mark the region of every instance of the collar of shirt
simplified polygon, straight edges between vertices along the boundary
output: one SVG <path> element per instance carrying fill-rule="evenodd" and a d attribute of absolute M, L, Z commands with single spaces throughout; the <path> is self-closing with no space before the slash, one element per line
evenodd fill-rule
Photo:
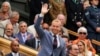
<path fill-rule="evenodd" d="M 5 38 L 10 40 L 14 40 L 14 38 L 12 36 L 8 37 L 5 33 L 4 36 Z"/>
<path fill-rule="evenodd" d="M 93 5 L 92 6 L 93 8 L 97 8 L 97 6 Z"/>
<path fill-rule="evenodd" d="M 27 36 L 27 35 L 26 31 L 25 33 L 21 33 L 21 34 L 23 38 L 23 35 Z"/>
<path fill-rule="evenodd" d="M 21 33 L 22 37 L 22 38 L 24 41 L 25 42 L 27 38 L 27 33 L 25 32 L 26 33 Z M 24 37 L 24 35 L 25 35 L 25 36 Z"/>
<path fill-rule="evenodd" d="M 16 53 L 12 52 L 12 55 L 15 56 L 19 56 L 19 53 Z"/>

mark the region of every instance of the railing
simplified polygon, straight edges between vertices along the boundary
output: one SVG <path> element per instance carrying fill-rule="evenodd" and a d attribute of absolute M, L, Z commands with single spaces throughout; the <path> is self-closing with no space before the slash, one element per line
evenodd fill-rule
<path fill-rule="evenodd" d="M 0 50 L 2 50 L 4 54 L 6 54 L 10 52 L 10 45 L 11 41 L 8 40 L 1 37 L 0 38 Z M 35 56 L 39 53 L 35 50 L 30 48 L 23 45 L 20 45 L 20 52 L 25 54 L 27 56 Z"/>

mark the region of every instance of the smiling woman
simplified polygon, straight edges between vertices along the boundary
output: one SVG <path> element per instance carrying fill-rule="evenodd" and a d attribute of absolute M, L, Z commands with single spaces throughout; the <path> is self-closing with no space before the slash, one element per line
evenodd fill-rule
<path fill-rule="evenodd" d="M 87 38 L 88 32 L 87 34 L 87 29 L 84 27 L 80 27 L 77 32 L 78 32 L 78 39 L 74 40 L 73 43 L 73 44 L 77 44 L 78 42 L 83 41 L 87 44 L 88 48 L 88 50 L 90 50 L 94 55 L 96 52 L 92 45 L 90 40 L 88 39 Z"/>
<path fill-rule="evenodd" d="M 3 1 L 0 11 L 0 20 L 2 21 L 8 19 L 9 19 L 10 16 L 12 11 L 11 10 L 11 6 L 9 2 L 5 1 L 4 3 Z"/>
<path fill-rule="evenodd" d="M 92 56 L 92 52 L 87 49 L 87 44 L 83 41 L 79 41 L 81 42 L 77 42 L 79 43 L 77 44 L 79 48 L 79 56 Z"/>

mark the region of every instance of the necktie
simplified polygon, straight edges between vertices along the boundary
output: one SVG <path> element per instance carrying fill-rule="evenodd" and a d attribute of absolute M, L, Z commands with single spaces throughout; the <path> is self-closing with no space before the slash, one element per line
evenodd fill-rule
<path fill-rule="evenodd" d="M 53 49 L 56 49 L 57 47 L 57 38 L 55 34 L 54 36 L 53 47 Z"/>
<path fill-rule="evenodd" d="M 26 37 L 24 33 L 23 37 L 24 43 L 26 41 Z"/>

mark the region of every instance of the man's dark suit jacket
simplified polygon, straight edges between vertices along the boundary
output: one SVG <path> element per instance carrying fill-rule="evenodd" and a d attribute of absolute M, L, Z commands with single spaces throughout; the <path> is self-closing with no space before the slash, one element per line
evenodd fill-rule
<path fill-rule="evenodd" d="M 26 45 L 35 49 L 36 47 L 36 39 L 35 38 L 31 38 L 33 39 L 26 40 L 25 45 Z"/>
<path fill-rule="evenodd" d="M 9 54 L 5 55 L 6 56 L 13 56 L 12 53 L 7 53 Z M 25 54 L 19 53 L 19 56 L 27 56 Z"/>
<path fill-rule="evenodd" d="M 76 4 L 73 0 L 65 0 L 65 5 L 67 13 L 67 22 L 66 26 L 69 30 L 70 29 L 74 31 L 77 31 L 77 27 L 78 28 L 76 24 L 76 22 L 84 20 L 83 19 L 83 7 L 82 3 L 80 3 Z"/>
<path fill-rule="evenodd" d="M 67 15 L 67 20 L 66 27 L 71 30 L 77 32 L 78 27 L 79 28 L 76 24 L 76 22 L 80 22 L 78 21 L 83 22 L 84 21 L 83 12 L 84 12 L 83 9 L 83 5 L 80 3 L 76 4 L 73 0 L 65 0 L 65 4 Z M 73 40 L 77 39 L 76 38 L 75 36 L 70 35 L 70 39 Z"/>

